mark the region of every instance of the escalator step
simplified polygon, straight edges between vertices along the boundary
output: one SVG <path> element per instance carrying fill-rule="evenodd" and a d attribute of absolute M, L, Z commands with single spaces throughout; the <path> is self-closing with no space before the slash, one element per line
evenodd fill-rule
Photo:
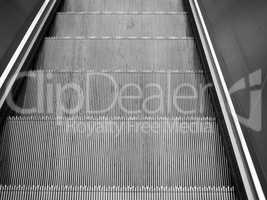
<path fill-rule="evenodd" d="M 150 188 L 146 187 L 142 188 L 123 188 L 113 187 L 109 188 L 101 187 L 72 186 L 59 187 L 57 186 L 33 186 L 29 187 L 21 186 L 1 186 L 0 189 L 2 191 L 2 195 L 0 197 L 1 200 L 11 200 L 15 199 L 26 200 L 36 200 L 40 199 L 55 200 L 55 199 L 62 200 L 78 199 L 85 200 L 104 200 L 157 200 L 201 200 L 235 200 L 235 192 L 234 188 L 226 187 L 199 188 L 191 187 L 185 188 L 181 187 L 173 188 Z"/>
<path fill-rule="evenodd" d="M 3 164 L 1 171 L 3 185 L 87 185 L 92 186 L 96 185 L 109 186 L 233 186 L 219 131 L 216 121 L 212 118 L 90 118 L 86 117 L 68 118 L 56 118 L 45 116 L 43 117 L 14 117 L 8 119 L 3 132 L 1 158 Z"/>
<path fill-rule="evenodd" d="M 184 11 L 185 9 L 183 4 L 183 0 L 128 0 L 114 0 L 110 1 L 102 0 L 95 1 L 97 0 L 65 0 L 64 5 L 62 9 L 64 11 L 160 11 L 169 12 Z"/>
<path fill-rule="evenodd" d="M 53 29 L 51 32 L 51 36 L 70 36 L 74 37 L 79 36 L 118 36 L 118 35 L 126 37 L 133 36 L 139 37 L 146 36 L 152 37 L 155 36 L 161 36 L 165 37 L 172 36 L 181 37 L 188 36 L 192 36 L 188 22 L 187 15 L 183 13 L 180 13 L 176 15 L 97 15 L 82 13 L 83 14 L 75 13 L 59 13 L 56 18 Z"/>
<path fill-rule="evenodd" d="M 183 0 L 63 0 L 61 11 L 56 17 L 51 30 L 45 39 L 33 64 L 34 71 L 27 72 L 17 102 L 13 105 L 12 94 L 6 101 L 14 111 L 13 116 L 9 116 L 1 127 L 0 144 L 0 200 L 15 199 L 30 200 L 43 199 L 142 200 L 192 200 L 236 200 L 236 193 L 233 179 L 223 143 L 224 131 L 220 128 L 219 119 L 215 117 L 210 95 L 214 90 L 202 68 L 202 64 L 190 25 L 190 20 Z"/>
<path fill-rule="evenodd" d="M 72 70 L 76 69 L 83 70 L 127 70 L 183 70 L 200 70 L 200 61 L 195 44 L 195 40 L 187 38 L 171 40 L 137 39 L 91 39 L 51 38 L 46 38 L 42 47 L 36 64 L 39 69 L 62 70 Z"/>
<path fill-rule="evenodd" d="M 23 114 L 35 114 L 68 115 L 75 116 L 79 115 L 102 116 L 198 116 L 214 116 L 213 109 L 209 96 L 214 88 L 206 83 L 204 73 L 200 71 L 187 71 L 189 72 L 169 71 L 123 72 L 107 72 L 103 73 L 85 72 L 58 72 L 30 71 L 26 86 L 25 93 L 21 99 L 25 99 L 20 107 L 25 110 L 17 110 Z"/>

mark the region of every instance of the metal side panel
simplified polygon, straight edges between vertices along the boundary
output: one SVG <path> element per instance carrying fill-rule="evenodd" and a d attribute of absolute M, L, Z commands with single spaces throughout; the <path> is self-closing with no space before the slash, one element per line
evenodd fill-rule
<path fill-rule="evenodd" d="M 31 59 L 34 54 L 33 50 L 35 50 L 36 46 L 40 40 L 41 34 L 43 33 L 43 29 L 47 27 L 48 23 L 51 19 L 52 13 L 54 13 L 60 2 L 59 0 L 46 0 L 41 7 L 28 29 L 16 50 L 12 56 L 0 78 L 0 108 L 2 108 L 6 98 L 10 91 L 19 73 L 25 64 Z"/>
<path fill-rule="evenodd" d="M 251 199 L 256 199 L 265 200 L 265 198 L 259 178 L 252 160 L 251 155 L 246 142 L 232 101 L 229 92 L 223 75 L 221 70 L 221 66 L 219 62 L 208 30 L 202 13 L 199 5 L 198 0 L 191 0 L 189 1 L 191 9 L 197 28 L 198 33 L 200 38 L 207 63 L 209 68 L 219 101 L 220 106 L 225 122 L 228 131 L 229 137 L 234 154 L 236 160 L 246 193 L 246 197 L 250 200 Z"/>

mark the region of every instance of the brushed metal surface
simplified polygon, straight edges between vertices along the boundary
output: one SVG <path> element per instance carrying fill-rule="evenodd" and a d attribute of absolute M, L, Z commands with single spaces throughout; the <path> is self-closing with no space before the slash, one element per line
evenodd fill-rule
<path fill-rule="evenodd" d="M 51 69 L 55 70 L 57 69 L 64 70 L 62 69 L 73 70 L 77 69 L 84 70 L 95 70 L 99 71 L 104 70 L 166 70 L 188 70 L 195 69 L 200 67 L 200 62 L 197 50 L 193 39 L 163 40 L 140 40 L 136 39 L 130 40 L 104 40 L 72 39 L 56 39 L 48 38 L 45 40 L 36 64 L 36 69 Z"/>
<path fill-rule="evenodd" d="M 60 13 L 56 17 L 52 31 L 50 36 L 117 36 L 134 36 L 138 37 L 147 36 L 175 36 L 179 37 L 192 36 L 191 30 L 188 21 L 188 16 L 184 13 L 179 13 L 175 15 L 159 15 L 155 14 L 145 15 L 132 15 L 134 14 L 126 15 L 118 15 L 114 14 L 104 15 L 97 15 L 82 13 L 84 14 L 76 14 Z"/>
<path fill-rule="evenodd" d="M 184 11 L 183 1 L 181 0 L 127 0 L 118 0 L 108 1 L 100 0 L 102 1 L 88 0 L 66 0 L 63 9 L 63 11 L 113 11 Z"/>

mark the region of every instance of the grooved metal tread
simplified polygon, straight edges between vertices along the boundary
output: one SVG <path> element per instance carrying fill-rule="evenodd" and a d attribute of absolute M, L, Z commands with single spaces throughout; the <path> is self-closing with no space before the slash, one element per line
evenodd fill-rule
<path fill-rule="evenodd" d="M 97 37 L 106 36 L 133 36 L 137 37 L 148 36 L 152 37 L 159 36 L 166 37 L 170 36 L 183 37 L 188 36 L 192 36 L 188 20 L 188 16 L 184 14 L 172 15 L 116 15 L 112 14 L 108 15 L 77 14 L 66 14 L 62 13 L 57 16 L 52 30 L 50 36 L 70 36 L 74 37 L 81 36 L 99 36 Z"/>
<path fill-rule="evenodd" d="M 8 97 L 7 101 L 17 113 L 7 118 L 2 128 L 0 151 L 0 200 L 15 199 L 50 199 L 135 200 L 180 200 L 236 200 L 234 184 L 223 144 L 224 133 L 220 128 L 214 113 L 210 95 L 215 89 L 205 78 L 186 10 L 184 0 L 64 0 L 61 11 L 57 15 L 49 35 L 44 40 L 34 64 L 35 70 L 26 73 L 26 81 L 17 106 Z"/>
<path fill-rule="evenodd" d="M 66 200 L 73 199 L 89 200 L 87 199 L 98 200 L 165 200 L 189 200 L 193 199 L 198 200 L 235 200 L 235 192 L 234 188 L 226 187 L 215 187 L 209 188 L 193 187 L 161 188 L 152 188 L 148 187 L 136 188 L 104 187 L 69 186 L 61 187 L 57 186 L 1 186 L 0 189 L 2 191 L 2 195 L 0 195 L 1 200 L 11 199 L 30 200 L 46 199 L 49 200 L 62 199 Z"/>
<path fill-rule="evenodd" d="M 95 116 L 213 116 L 214 114 L 212 105 L 210 99 L 210 93 L 214 88 L 206 82 L 203 71 L 143 71 L 91 72 L 74 71 L 70 72 L 40 71 L 30 71 L 27 76 L 29 77 L 26 83 L 25 92 L 21 98 L 25 100 L 19 106 L 25 110 L 17 110 L 24 114 L 51 114 L 76 116 L 81 114 Z"/>
<path fill-rule="evenodd" d="M 199 70 L 201 65 L 199 57 L 194 40 L 189 38 L 182 38 L 177 40 L 129 39 L 116 40 L 110 39 L 89 39 L 83 38 L 79 39 L 65 38 L 46 38 L 39 54 L 36 65 L 40 69 L 51 69 L 49 67 L 57 66 L 57 69 L 64 70 L 66 69 L 71 70 L 73 65 L 81 70 L 109 70 L 111 69 L 146 70 Z M 54 67 L 52 70 L 56 70 Z"/>
<path fill-rule="evenodd" d="M 110 1 L 102 0 L 94 1 L 96 0 L 65 0 L 64 3 L 62 10 L 65 11 L 184 11 L 185 9 L 182 0 L 127 0 L 114 0 Z"/>
<path fill-rule="evenodd" d="M 2 184 L 19 185 L 79 185 L 128 186 L 233 186 L 228 165 L 224 152 L 217 124 L 213 118 L 90 118 L 86 117 L 68 118 L 45 117 L 14 117 L 7 120 L 3 133 L 2 140 L 1 159 L 3 163 L 2 168 Z"/>

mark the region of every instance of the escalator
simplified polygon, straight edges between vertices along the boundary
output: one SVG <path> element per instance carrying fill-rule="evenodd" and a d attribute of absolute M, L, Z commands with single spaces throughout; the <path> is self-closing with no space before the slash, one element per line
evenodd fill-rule
<path fill-rule="evenodd" d="M 211 80 L 202 61 L 191 26 L 190 17 L 182 0 L 150 0 L 146 1 L 118 0 L 109 1 L 101 0 L 65 0 L 43 42 L 29 71 L 23 75 L 25 79 L 17 101 L 18 109 L 8 116 L 2 128 L 1 151 L 1 174 L 0 199 L 135 199 L 204 199 L 231 200 L 238 199 L 238 187 L 224 141 L 225 130 L 221 128 L 219 115 L 212 97 L 215 93 Z"/>

